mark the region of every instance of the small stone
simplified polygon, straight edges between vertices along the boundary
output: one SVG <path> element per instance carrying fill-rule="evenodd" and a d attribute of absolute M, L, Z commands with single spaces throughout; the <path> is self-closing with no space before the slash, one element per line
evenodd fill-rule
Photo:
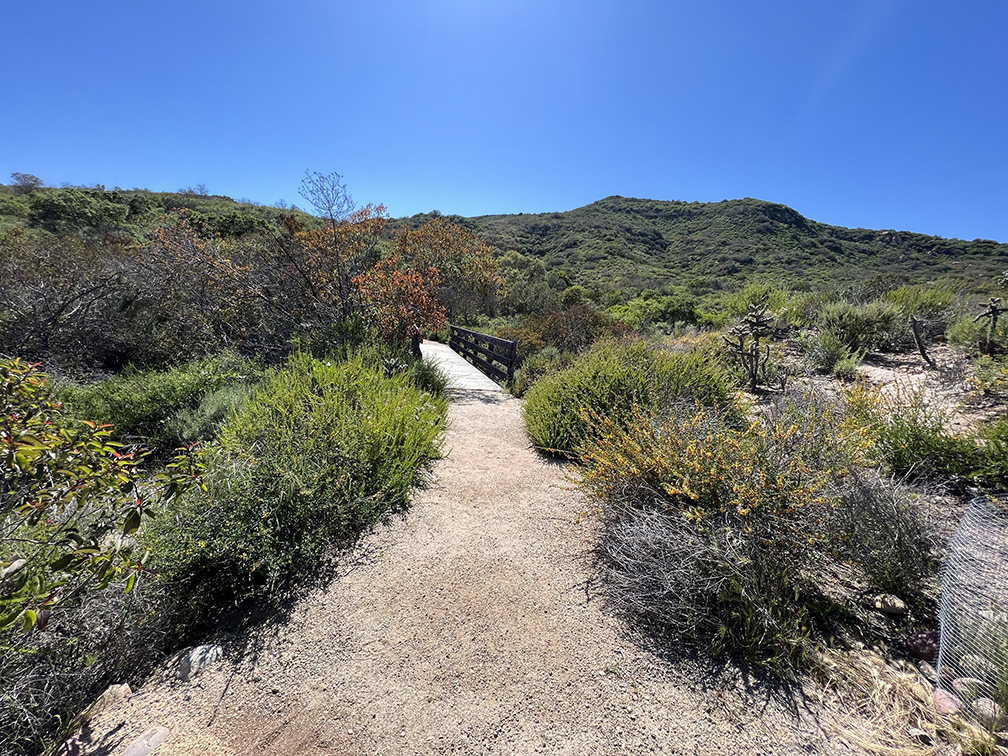
<path fill-rule="evenodd" d="M 982 680 L 970 677 L 960 677 L 952 680 L 951 685 L 956 694 L 963 700 L 971 700 L 981 695 L 981 693 L 988 691 L 990 686 Z"/>
<path fill-rule="evenodd" d="M 972 706 L 972 710 L 977 722 L 985 728 L 991 731 L 999 730 L 1008 727 L 1008 716 L 1006 716 L 1004 710 L 995 702 L 989 698 L 981 697 L 973 701 Z"/>
<path fill-rule="evenodd" d="M 939 648 L 940 635 L 937 631 L 931 630 L 929 631 L 923 631 L 912 634 L 907 638 L 905 646 L 907 652 L 911 657 L 929 662 L 933 662 L 937 659 Z"/>
<path fill-rule="evenodd" d="M 891 594 L 881 594 L 875 598 L 874 605 L 875 609 L 888 616 L 895 618 L 899 618 L 905 616 L 907 612 L 907 606 L 903 600 Z"/>
<path fill-rule="evenodd" d="M 934 709 L 937 714 L 944 716 L 953 716 L 958 713 L 962 705 L 960 700 L 953 694 L 941 688 L 935 688 L 932 698 Z"/>
<path fill-rule="evenodd" d="M 148 756 L 166 740 L 171 731 L 164 727 L 154 727 L 143 733 L 140 737 L 136 739 L 123 751 L 122 756 Z"/>
<path fill-rule="evenodd" d="M 217 645 L 209 644 L 195 647 L 184 653 L 181 658 L 177 675 L 180 680 L 189 681 L 209 665 L 223 657 L 223 649 Z"/>
<path fill-rule="evenodd" d="M 85 747 L 80 739 L 81 735 L 79 733 L 65 741 L 55 753 L 54 756 L 83 756 L 85 752 Z"/>
<path fill-rule="evenodd" d="M 921 660 L 923 661 L 918 661 L 917 666 L 922 675 L 933 685 L 937 684 L 938 680 L 938 674 L 935 668 L 929 662 Z"/>

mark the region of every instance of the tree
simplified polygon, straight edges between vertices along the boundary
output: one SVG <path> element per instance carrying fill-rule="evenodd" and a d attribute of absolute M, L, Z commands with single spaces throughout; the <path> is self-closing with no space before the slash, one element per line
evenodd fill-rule
<path fill-rule="evenodd" d="M 435 218 L 414 231 L 404 226 L 397 240 L 397 249 L 400 259 L 419 270 L 435 268 L 440 272 L 438 298 L 451 317 L 466 317 L 488 308 L 493 301 L 506 295 L 506 283 L 499 264 L 490 247 L 468 229 L 440 218 Z"/>
<path fill-rule="evenodd" d="M 410 341 L 412 354 L 420 356 L 419 341 L 424 332 L 440 330 L 446 322 L 446 312 L 436 296 L 439 278 L 437 269 L 430 268 L 423 272 L 416 269 L 400 270 L 398 258 L 392 257 L 378 263 L 374 268 L 354 279 L 354 284 L 359 287 L 381 334 L 391 341 Z"/>
<path fill-rule="evenodd" d="M 295 241 L 300 245 L 302 261 L 298 261 L 294 254 L 288 254 L 290 261 L 299 266 L 299 275 L 308 286 L 308 292 L 319 304 L 332 309 L 334 317 L 341 320 L 350 316 L 358 307 L 356 288 L 352 281 L 378 260 L 376 250 L 387 221 L 385 207 L 369 205 L 357 209 L 339 173 L 323 174 L 307 170 L 299 191 L 325 222 L 323 229 L 301 230 L 294 234 Z"/>
<path fill-rule="evenodd" d="M 16 191 L 20 194 L 31 194 L 43 187 L 43 181 L 38 177 L 32 174 L 17 172 L 12 172 L 11 178 Z"/>

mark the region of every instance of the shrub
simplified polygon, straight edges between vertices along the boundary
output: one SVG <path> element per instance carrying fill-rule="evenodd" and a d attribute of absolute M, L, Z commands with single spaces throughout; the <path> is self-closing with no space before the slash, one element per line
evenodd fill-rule
<path fill-rule="evenodd" d="M 651 411 L 666 407 L 678 398 L 686 398 L 713 406 L 728 407 L 732 398 L 730 373 L 723 364 L 700 351 L 668 352 L 641 342 L 610 342 L 598 343 L 593 349 L 577 358 L 570 367 L 545 376 L 527 392 L 523 409 L 527 430 L 534 445 L 547 453 L 576 458 L 580 446 L 588 437 L 592 416 L 607 416 L 618 423 L 631 418 L 637 409 Z"/>
<path fill-rule="evenodd" d="M 835 377 L 841 380 L 849 382 L 855 380 L 858 375 L 858 367 L 862 360 L 860 353 L 852 353 L 836 361 L 833 366 L 832 372 Z"/>
<path fill-rule="evenodd" d="M 221 427 L 218 443 L 205 450 L 205 491 L 195 491 L 167 518 L 162 518 L 152 548 L 161 557 L 160 569 L 188 604 L 189 622 L 198 619 L 212 605 L 269 592 L 290 576 L 312 570 L 318 557 L 334 545 L 353 540 L 362 530 L 407 505 L 410 490 L 427 462 L 437 456 L 446 403 L 417 389 L 413 378 L 404 371 L 389 377 L 358 354 L 340 362 L 323 362 L 299 353 Z"/>
<path fill-rule="evenodd" d="M 141 436 L 149 443 L 158 443 L 171 447 L 183 441 L 210 437 L 215 426 L 261 378 L 264 372 L 261 367 L 231 352 L 225 352 L 215 357 L 195 361 L 163 371 L 154 370 L 142 371 L 130 367 L 118 375 L 92 385 L 63 384 L 59 389 L 59 397 L 73 415 L 113 425 L 120 436 Z M 221 391 L 227 387 L 234 387 L 229 391 Z"/>
<path fill-rule="evenodd" d="M 974 356 L 983 354 L 986 347 L 988 331 L 988 321 L 976 321 L 974 315 L 962 315 L 950 324 L 946 331 L 946 337 L 948 342 L 961 348 L 969 355 Z M 1003 352 L 1008 350 L 1008 322 L 999 318 L 997 330 L 992 339 L 995 352 Z"/>
<path fill-rule="evenodd" d="M 207 392 L 202 395 L 195 406 L 181 408 L 163 422 L 162 431 L 165 437 L 188 443 L 211 439 L 220 425 L 231 416 L 233 412 L 248 400 L 252 393 L 254 387 L 246 382 L 224 386 Z"/>
<path fill-rule="evenodd" d="M 948 286 L 932 285 L 907 284 L 886 293 L 885 300 L 898 306 L 906 319 L 913 315 L 934 320 L 943 319 L 954 301 L 955 294 Z"/>
<path fill-rule="evenodd" d="M 902 579 L 905 588 L 920 584 L 931 568 L 925 530 L 915 512 L 879 480 L 851 472 L 864 450 L 860 437 L 838 433 L 839 411 L 815 395 L 790 394 L 778 400 L 763 418 L 744 429 L 735 428 L 714 410 L 678 405 L 664 421 L 636 412 L 628 422 L 600 421 L 597 434 L 584 446 L 582 486 L 603 506 L 604 528 L 600 549 L 611 599 L 634 619 L 662 635 L 697 643 L 717 653 L 727 650 L 773 666 L 800 661 L 810 649 L 816 624 L 834 614 L 837 598 L 823 594 L 829 575 L 844 564 L 854 564 L 870 584 L 889 586 Z M 871 529 L 872 523 L 887 522 L 882 534 Z"/>
<path fill-rule="evenodd" d="M 573 358 L 569 354 L 564 354 L 554 347 L 548 347 L 524 360 L 516 371 L 513 378 L 508 387 L 511 394 L 520 398 L 544 376 L 561 369 L 567 366 Z"/>
<path fill-rule="evenodd" d="M 890 350 L 898 346 L 905 337 L 906 329 L 906 321 L 897 305 L 887 302 L 876 300 L 859 306 L 843 300 L 825 305 L 820 313 L 819 322 L 820 328 L 831 333 L 852 350 Z"/>
<path fill-rule="evenodd" d="M 984 452 L 974 439 L 952 434 L 946 430 L 947 416 L 927 400 L 923 391 L 908 391 L 886 394 L 879 389 L 860 383 L 848 389 L 846 396 L 850 422 L 871 440 L 874 457 L 889 473 L 909 480 L 956 481 L 975 478 L 984 464 Z"/>
<path fill-rule="evenodd" d="M 830 516 L 825 526 L 834 555 L 859 566 L 863 577 L 872 589 L 896 594 L 919 604 L 937 568 L 934 537 L 936 529 L 927 517 L 924 509 L 875 472 L 867 470 L 855 470 L 835 481 Z"/>
<path fill-rule="evenodd" d="M 815 333 L 805 333 L 799 338 L 798 343 L 805 365 L 811 370 L 817 373 L 826 374 L 833 373 L 837 364 L 856 357 L 856 365 L 860 360 L 860 355 L 852 349 L 832 331 L 822 330 Z"/>

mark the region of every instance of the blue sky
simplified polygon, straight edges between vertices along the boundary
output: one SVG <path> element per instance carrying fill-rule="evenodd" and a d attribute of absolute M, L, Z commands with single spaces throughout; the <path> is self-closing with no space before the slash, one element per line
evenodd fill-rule
<path fill-rule="evenodd" d="M 0 48 L 4 52 L 0 149 L 0 182 L 13 171 L 34 173 L 47 182 L 174 190 L 203 183 L 213 192 L 263 202 L 300 202 L 296 189 L 306 169 L 341 173 L 358 203 L 384 203 L 394 217 L 432 210 L 465 215 L 566 210 L 612 195 L 708 202 L 749 196 L 787 204 L 810 218 L 833 224 L 1008 241 L 1008 5 L 1001 0 L 905 0 L 692 2 L 628 0 L 424 0 L 359 3 L 315 0 L 145 3 L 0 0 Z"/>

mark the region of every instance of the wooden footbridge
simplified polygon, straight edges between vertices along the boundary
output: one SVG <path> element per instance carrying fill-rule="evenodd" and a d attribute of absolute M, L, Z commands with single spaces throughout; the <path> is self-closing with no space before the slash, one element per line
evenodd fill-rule
<path fill-rule="evenodd" d="M 494 380 L 503 382 L 513 377 L 516 342 L 501 339 L 451 325 L 451 338 L 448 345 L 425 340 L 420 346 L 423 356 L 435 362 L 448 377 L 450 388 L 458 390 L 501 391 L 501 385 Z"/>

